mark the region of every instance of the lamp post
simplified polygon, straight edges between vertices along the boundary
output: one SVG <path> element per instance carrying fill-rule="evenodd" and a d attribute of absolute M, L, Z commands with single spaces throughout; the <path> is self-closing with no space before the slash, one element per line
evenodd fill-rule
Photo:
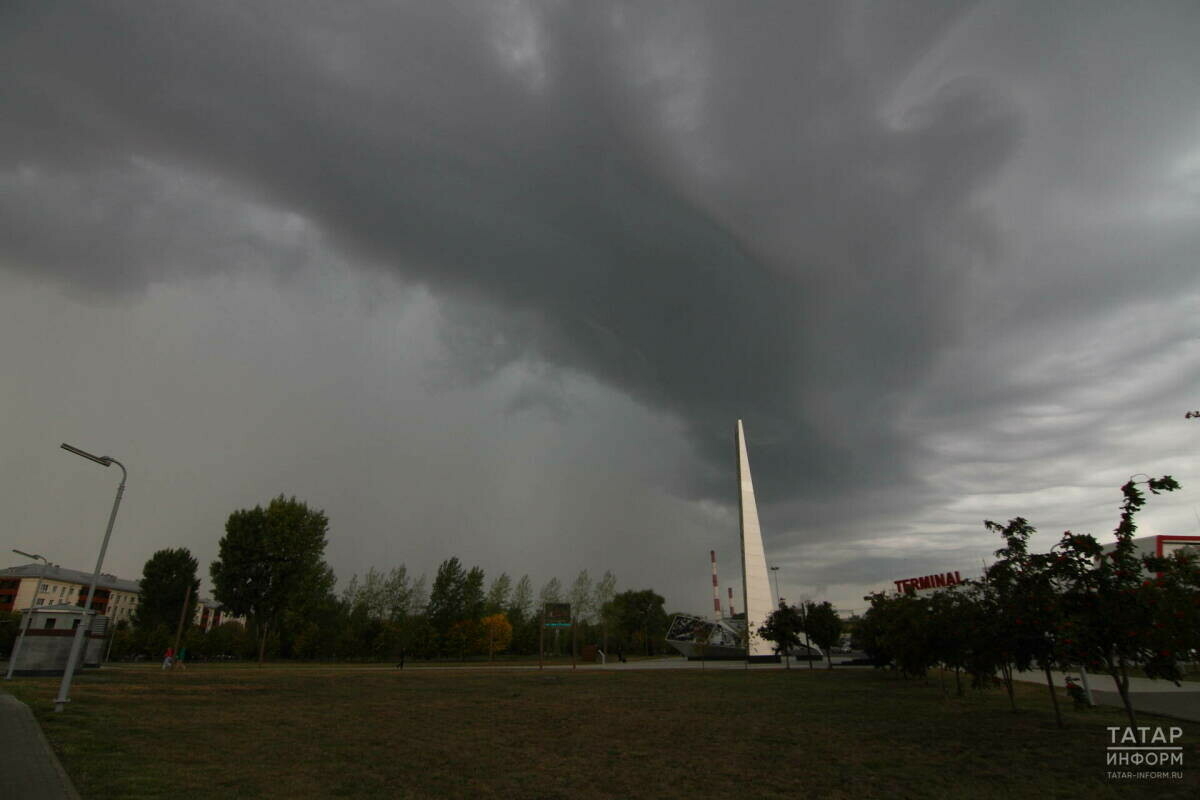
<path fill-rule="evenodd" d="M 12 679 L 18 655 L 24 642 L 25 636 L 31 624 L 32 614 L 45 577 L 49 563 L 47 559 L 40 555 L 28 553 L 14 548 L 13 552 L 31 559 L 37 559 L 43 562 L 35 585 L 33 597 L 30 601 L 30 608 L 26 613 L 20 636 L 14 646 L 9 658 L 9 664 L 5 680 Z"/>
<path fill-rule="evenodd" d="M 80 659 L 84 641 L 93 613 L 92 604 L 107 547 L 126 484 L 127 472 L 123 464 L 110 456 L 97 456 L 63 443 L 61 448 L 106 467 L 116 464 L 122 470 L 122 479 L 118 487 L 85 603 L 83 617 L 76 629 L 68 659 L 58 694 L 54 702 L 54 712 L 61 712 L 69 699 L 69 692 L 76 666 Z"/>
<path fill-rule="evenodd" d="M 648 635 L 648 617 L 653 605 L 652 603 L 648 603 L 645 608 L 643 619 L 643 633 L 646 646 L 647 657 L 651 657 L 650 641 Z"/>
<path fill-rule="evenodd" d="M 778 572 L 780 568 L 779 566 L 771 566 L 770 569 L 773 574 L 772 576 L 775 580 L 775 594 L 777 599 L 777 603 L 782 601 L 782 597 L 780 596 L 778 584 Z"/>

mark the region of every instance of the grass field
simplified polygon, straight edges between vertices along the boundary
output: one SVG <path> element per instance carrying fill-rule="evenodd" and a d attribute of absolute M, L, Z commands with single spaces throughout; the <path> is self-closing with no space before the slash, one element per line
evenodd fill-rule
<path fill-rule="evenodd" d="M 1044 686 L 1021 685 L 1015 715 L 1001 691 L 971 692 L 961 699 L 944 694 L 937 681 L 907 681 L 873 670 L 507 671 L 313 667 L 193 666 L 185 672 L 166 673 L 154 667 L 114 668 L 78 677 L 66 714 L 49 711 L 58 679 L 23 679 L 2 686 L 31 705 L 83 798 L 536 797 L 1090 798 L 1200 797 L 1199 726 L 1185 723 L 1185 782 L 1119 783 L 1105 779 L 1106 726 L 1125 724 L 1117 709 L 1067 713 L 1069 729 L 1056 729 Z M 1178 724 L 1147 717 L 1141 724 Z"/>

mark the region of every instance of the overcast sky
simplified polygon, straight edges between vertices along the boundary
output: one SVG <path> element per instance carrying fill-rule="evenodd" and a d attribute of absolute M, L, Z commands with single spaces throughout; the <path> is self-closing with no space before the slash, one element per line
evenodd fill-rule
<path fill-rule="evenodd" d="M 535 581 L 613 570 L 620 589 L 656 588 L 674 611 L 711 609 L 708 550 L 716 549 L 725 585 L 739 574 L 734 421 L 745 420 L 769 563 L 780 567 L 781 593 L 861 609 L 863 593 L 936 570 L 975 574 L 1000 543 L 981 522 L 1028 516 L 1047 548 L 1067 529 L 1112 538 L 1121 484 L 1134 473 L 1174 474 L 1185 491 L 1153 500 L 1141 533 L 1200 534 L 1200 422 L 1183 418 L 1200 400 L 1200 5 L 1182 2 L 524 2 L 30 2 L 0 6 L 0 400 L 6 436 L 0 466 L 6 544 L 91 570 L 119 475 L 57 449 L 61 441 L 123 460 L 130 477 L 105 569 L 132 579 L 155 549 L 188 546 L 207 572 L 228 514 L 287 493 L 328 512 L 328 557 L 342 584 L 372 566 L 430 573 L 447 557 Z"/>

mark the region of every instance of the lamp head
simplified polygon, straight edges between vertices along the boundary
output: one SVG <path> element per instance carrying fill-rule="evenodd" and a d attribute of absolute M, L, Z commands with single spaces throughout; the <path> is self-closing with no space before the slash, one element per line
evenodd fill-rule
<path fill-rule="evenodd" d="M 96 456 L 80 449 L 62 442 L 61 448 L 65 450 L 107 467 L 111 465 L 112 461 L 111 457 L 103 456 Z"/>

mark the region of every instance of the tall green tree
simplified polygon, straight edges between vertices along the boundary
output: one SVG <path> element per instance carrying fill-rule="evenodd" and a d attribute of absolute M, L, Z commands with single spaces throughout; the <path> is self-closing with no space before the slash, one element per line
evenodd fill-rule
<path fill-rule="evenodd" d="M 491 582 L 488 590 L 485 604 L 487 613 L 492 615 L 504 612 L 508 608 L 509 600 L 512 589 L 512 582 L 507 573 L 502 573 Z"/>
<path fill-rule="evenodd" d="M 428 581 L 426 574 L 423 573 L 412 585 L 409 596 L 409 613 L 413 615 L 422 615 L 426 614 L 429 601 Z"/>
<path fill-rule="evenodd" d="M 1059 632 L 1063 624 L 1059 582 L 1055 578 L 1052 558 L 1045 554 L 1029 554 L 1027 542 L 1036 529 L 1020 516 L 1003 525 L 985 520 L 985 527 L 1003 537 L 1006 545 L 995 552 L 997 559 L 986 571 L 985 580 L 995 586 L 1005 611 L 1004 619 L 1010 626 L 1007 637 L 1011 642 L 1010 652 L 1017 670 L 1025 671 L 1035 665 L 1041 668 L 1045 676 L 1058 727 L 1064 727 L 1051 670 L 1060 666 Z"/>
<path fill-rule="evenodd" d="M 831 655 L 833 646 L 839 641 L 842 628 L 842 622 L 836 611 L 828 601 L 820 603 L 809 602 L 805 604 L 805 612 L 803 616 L 805 628 L 811 641 L 825 652 L 829 669 L 832 669 Z M 811 657 L 809 661 L 811 667 Z"/>
<path fill-rule="evenodd" d="M 563 591 L 561 581 L 556 577 L 552 577 L 543 586 L 539 593 L 538 599 L 541 606 L 547 603 L 555 603 L 563 601 Z"/>
<path fill-rule="evenodd" d="M 484 587 L 485 573 L 479 566 L 471 568 L 466 575 L 463 584 L 463 601 L 462 618 L 473 623 L 477 622 L 484 616 L 486 604 L 486 597 Z"/>
<path fill-rule="evenodd" d="M 384 604 L 387 618 L 393 622 L 402 621 L 411 613 L 411 607 L 413 599 L 413 588 L 408 577 L 407 566 L 402 564 L 390 571 L 384 585 Z"/>
<path fill-rule="evenodd" d="M 608 634 L 610 626 L 610 621 L 604 611 L 615 595 L 616 585 L 616 579 L 612 572 L 606 570 L 601 579 L 595 584 L 592 602 L 592 607 L 599 616 L 602 629 L 602 649 L 606 654 L 608 650 Z"/>
<path fill-rule="evenodd" d="M 452 557 L 439 565 L 430 593 L 427 612 L 428 620 L 433 631 L 443 645 L 447 642 L 454 624 L 464 617 L 464 594 L 466 575 L 458 558 Z"/>
<path fill-rule="evenodd" d="M 584 623 L 591 620 L 592 612 L 592 582 L 586 569 L 579 572 L 568 593 L 568 600 L 572 606 L 572 617 L 578 623 Z"/>
<path fill-rule="evenodd" d="M 537 651 L 539 636 L 539 617 L 534 611 L 534 595 L 531 581 L 528 575 L 523 575 L 513 589 L 507 610 L 507 617 L 513 626 L 512 651 L 520 653 L 532 653 Z"/>
<path fill-rule="evenodd" d="M 189 608 L 195 609 L 200 582 L 197 576 L 198 563 L 187 548 L 157 550 L 144 564 L 140 587 L 139 603 L 133 617 L 134 624 L 140 630 L 150 630 L 162 625 L 173 631 L 178 625 L 186 598 Z"/>
<path fill-rule="evenodd" d="M 773 644 L 776 653 L 784 655 L 786 666 L 790 670 L 790 653 L 799 645 L 803 626 L 803 619 L 798 609 L 790 606 L 781 600 L 777 609 L 768 616 L 763 625 L 759 628 L 758 635 Z"/>
<path fill-rule="evenodd" d="M 637 591 L 628 591 L 617 594 L 607 606 L 609 617 L 613 622 L 615 630 L 623 645 L 640 649 L 644 647 L 647 655 L 653 655 L 654 645 L 664 639 L 669 621 L 664 608 L 664 598 L 650 589 Z"/>
<path fill-rule="evenodd" d="M 1133 538 L 1137 528 L 1135 518 L 1148 500 L 1132 479 L 1121 487 L 1123 498 L 1119 523 L 1114 533 L 1117 541 L 1112 552 L 1106 554 L 1092 535 L 1065 533 L 1056 549 L 1061 557 L 1054 560 L 1057 580 L 1063 585 L 1064 626 L 1063 646 L 1071 661 L 1106 671 L 1115 682 L 1132 726 L 1138 726 L 1129 691 L 1130 669 L 1141 664 L 1147 676 L 1179 680 L 1178 652 L 1163 637 L 1171 629 L 1174 613 L 1164 616 L 1163 610 L 1173 607 L 1171 585 L 1183 585 L 1180 596 L 1186 602 L 1190 594 L 1194 606 L 1196 596 L 1186 590 L 1187 560 L 1175 562 L 1181 565 L 1180 584 L 1175 574 L 1148 579 L 1146 561 L 1139 557 Z M 1144 481 L 1151 494 L 1177 490 L 1180 486 L 1170 475 Z M 1171 567 L 1167 561 L 1151 559 L 1153 567 Z"/>
<path fill-rule="evenodd" d="M 280 495 L 266 506 L 232 512 L 227 521 L 225 536 L 220 540 L 218 559 L 210 566 L 215 598 L 234 614 L 248 616 L 256 626 L 260 663 L 264 658 L 268 635 L 279 634 L 284 615 L 301 610 L 308 602 L 324 599 L 331 591 L 335 581 L 333 573 L 324 560 L 329 521 L 323 511 L 311 509 L 303 502 Z"/>
<path fill-rule="evenodd" d="M 533 593 L 531 581 L 528 575 L 523 575 L 514 588 L 507 611 L 507 617 L 517 625 L 529 618 L 532 612 L 533 604 Z"/>

